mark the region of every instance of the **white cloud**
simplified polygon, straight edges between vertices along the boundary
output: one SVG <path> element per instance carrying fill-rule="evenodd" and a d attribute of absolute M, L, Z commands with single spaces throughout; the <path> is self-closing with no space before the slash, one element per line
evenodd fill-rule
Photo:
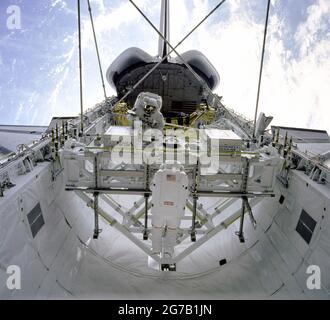
<path fill-rule="evenodd" d="M 301 45 L 300 50 L 300 54 L 303 56 L 307 54 L 309 49 L 310 49 L 317 44 L 318 36 L 320 32 L 326 32 L 329 27 L 330 1 L 326 0 L 320 0 L 314 4 L 310 6 L 307 10 L 308 14 L 307 20 L 303 23 L 301 23 L 295 35 L 296 41 Z"/>
<path fill-rule="evenodd" d="M 284 13 L 279 10 L 279 2 L 274 2 L 271 11 L 266 50 L 266 54 L 259 107 L 259 111 L 263 111 L 274 116 L 274 124 L 325 129 L 330 133 L 330 113 L 329 109 L 330 93 L 330 47 L 329 26 L 325 26 L 329 19 L 330 1 L 320 0 L 308 8 L 306 21 L 301 22 L 293 40 L 288 47 L 285 43 L 286 30 L 288 21 L 284 19 Z M 228 20 L 200 28 L 188 44 L 206 54 L 219 72 L 221 77 L 221 82 L 217 92 L 223 96 L 227 105 L 252 119 L 254 115 L 264 24 L 256 23 L 253 15 L 238 1 L 230 1 L 230 16 Z M 206 1 L 196 0 L 194 10 L 190 8 L 191 18 L 197 16 L 196 20 L 200 20 L 211 7 Z M 181 4 L 181 26 L 176 23 L 181 31 L 187 24 L 187 19 L 183 11 L 190 10 Z M 295 54 L 295 49 L 299 48 L 299 56 Z M 221 15 L 221 7 L 218 14 Z"/>
<path fill-rule="evenodd" d="M 14 122 L 15 124 L 19 124 L 20 123 L 20 119 L 23 113 L 24 109 L 24 105 L 23 103 L 19 103 L 19 107 L 16 113 Z"/>
<path fill-rule="evenodd" d="M 57 58 L 62 62 L 51 66 L 48 72 L 48 77 L 56 79 L 56 85 L 49 93 L 49 97 L 46 102 L 47 108 L 38 116 L 34 117 L 34 121 L 37 123 L 41 121 L 46 124 L 49 122 L 49 115 L 54 116 L 68 116 L 74 115 L 80 111 L 79 99 L 78 56 L 78 49 L 77 30 L 75 33 L 67 36 L 62 41 L 67 44 L 67 51 L 62 56 Z M 135 8 L 127 1 L 122 2 L 111 10 L 105 8 L 104 0 L 90 0 L 94 18 L 94 23 L 98 39 L 101 58 L 105 72 L 107 68 L 120 52 L 118 49 L 118 34 L 124 29 L 129 35 L 129 31 L 135 24 L 140 30 L 142 18 Z M 83 67 L 84 107 L 86 109 L 103 100 L 102 90 L 100 83 L 99 74 L 92 30 L 86 4 L 84 1 L 81 7 L 82 11 L 82 33 Z M 62 10 L 72 18 L 71 14 L 76 14 L 66 0 L 53 0 L 52 7 Z M 154 1 L 144 0 L 136 0 L 137 5 L 147 11 L 153 9 Z M 132 45 L 126 41 L 122 44 L 123 50 Z M 116 93 L 107 87 L 110 94 Z"/>
<path fill-rule="evenodd" d="M 91 7 L 97 6 L 97 8 L 99 11 L 99 13 L 103 15 L 106 14 L 106 8 L 103 0 L 92 0 L 90 1 Z"/>
<path fill-rule="evenodd" d="M 307 14 L 307 19 L 300 24 L 294 38 L 296 42 L 295 44 L 299 49 L 299 55 L 293 57 L 293 49 L 285 49 L 282 39 L 271 36 L 268 47 L 268 51 L 270 55 L 266 67 L 262 101 L 263 109 L 264 110 L 275 115 L 275 122 L 282 125 L 306 127 L 321 129 L 326 129 L 330 134 L 330 112 L 329 108 L 330 94 L 329 86 L 330 84 L 330 37 L 325 35 L 319 37 L 320 33 L 324 31 L 324 26 L 323 21 L 329 17 L 330 9 L 330 3 L 322 0 L 309 7 Z M 279 28 L 285 28 L 284 25 Z"/>

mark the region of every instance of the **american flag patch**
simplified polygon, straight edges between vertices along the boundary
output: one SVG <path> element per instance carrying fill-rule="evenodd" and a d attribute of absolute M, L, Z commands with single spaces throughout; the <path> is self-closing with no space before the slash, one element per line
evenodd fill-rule
<path fill-rule="evenodd" d="M 174 206 L 174 202 L 170 201 L 164 201 L 164 206 Z"/>
<path fill-rule="evenodd" d="M 176 176 L 174 175 L 167 175 L 167 181 L 175 182 L 176 180 Z"/>

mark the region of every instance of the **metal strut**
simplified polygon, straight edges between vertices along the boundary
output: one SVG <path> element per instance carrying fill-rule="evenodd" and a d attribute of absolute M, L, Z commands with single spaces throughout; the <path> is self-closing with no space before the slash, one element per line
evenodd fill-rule
<path fill-rule="evenodd" d="M 101 230 L 99 228 L 99 209 L 98 207 L 99 193 L 100 192 L 96 191 L 93 193 L 94 199 L 94 224 L 95 222 L 94 230 L 93 239 L 98 239 L 99 234 Z M 94 172 L 95 178 L 94 176 L 95 182 L 95 189 L 97 190 L 98 188 L 98 154 L 96 154 L 94 158 Z"/>
<path fill-rule="evenodd" d="M 244 234 L 243 229 L 244 224 L 245 208 L 245 204 L 243 200 L 242 201 L 242 205 L 240 221 L 240 227 L 238 232 L 236 233 L 238 237 L 240 242 L 243 243 L 245 242 Z"/>
<path fill-rule="evenodd" d="M 270 0 L 268 0 L 267 7 L 266 17 L 265 24 L 263 41 L 262 54 L 261 58 L 259 75 L 258 86 L 256 102 L 255 113 L 254 121 L 253 134 L 253 140 L 255 140 L 256 130 L 257 113 L 258 113 L 259 100 L 261 85 L 262 76 L 263 66 L 264 57 L 266 41 L 267 32 L 269 16 L 270 4 Z"/>
<path fill-rule="evenodd" d="M 149 193 L 145 193 L 144 195 L 145 203 L 145 218 L 144 225 L 143 240 L 148 240 L 148 207 Z M 149 165 L 146 165 L 146 174 L 145 172 L 146 187 L 145 185 L 146 190 L 149 190 Z"/>
<path fill-rule="evenodd" d="M 257 224 L 257 223 L 253 215 L 252 209 L 249 202 L 247 196 L 246 198 L 244 195 L 243 200 L 245 204 L 245 207 L 249 215 L 251 223 L 254 229 L 256 228 Z"/>
<path fill-rule="evenodd" d="M 77 0 L 78 18 L 78 34 L 79 54 L 79 69 L 80 89 L 80 103 L 81 123 L 81 133 L 83 133 L 83 96 L 82 77 L 82 59 L 81 40 L 81 15 L 80 0 Z"/>
<path fill-rule="evenodd" d="M 90 0 L 87 0 L 88 7 L 91 23 L 93 34 L 96 51 L 97 55 L 99 68 L 100 72 L 101 80 L 105 99 L 106 101 L 107 97 L 106 91 L 104 77 L 101 62 L 98 45 L 96 35 L 93 18 L 92 11 L 90 3 Z"/>
<path fill-rule="evenodd" d="M 196 223 L 197 207 L 197 203 L 198 197 L 197 192 L 199 169 L 199 163 L 197 160 L 197 163 L 195 167 L 194 174 L 193 178 L 194 182 L 192 189 L 193 202 L 192 219 L 191 242 L 196 242 Z"/>
<path fill-rule="evenodd" d="M 244 225 L 244 219 L 246 207 L 246 202 L 247 198 L 244 194 L 242 197 L 242 205 L 240 223 L 240 227 L 238 232 L 236 232 L 236 234 L 238 237 L 241 243 L 244 243 L 245 241 L 243 229 Z M 247 189 L 248 178 L 249 172 L 249 160 L 247 159 L 245 159 L 245 163 L 243 176 L 242 187 L 242 192 L 245 193 Z M 249 205 L 248 207 L 251 209 Z"/>

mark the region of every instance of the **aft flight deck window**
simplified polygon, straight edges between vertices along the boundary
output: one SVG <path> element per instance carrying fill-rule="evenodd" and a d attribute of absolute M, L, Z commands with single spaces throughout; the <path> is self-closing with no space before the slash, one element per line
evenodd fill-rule
<path fill-rule="evenodd" d="M 303 209 L 300 216 L 296 229 L 296 230 L 300 235 L 306 242 L 308 244 L 310 243 L 313 233 L 314 230 L 317 222 Z"/>
<path fill-rule="evenodd" d="M 33 238 L 34 238 L 45 223 L 44 220 L 39 202 L 27 215 L 28 220 L 31 230 Z"/>

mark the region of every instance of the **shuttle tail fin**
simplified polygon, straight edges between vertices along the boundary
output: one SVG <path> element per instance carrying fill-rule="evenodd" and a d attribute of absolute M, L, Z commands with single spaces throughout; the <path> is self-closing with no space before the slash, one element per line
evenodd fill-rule
<path fill-rule="evenodd" d="M 166 40 L 169 41 L 170 39 L 170 24 L 169 13 L 170 15 L 169 8 L 169 0 L 162 0 L 161 7 L 160 27 L 160 31 Z M 159 43 L 158 54 L 161 59 L 165 57 L 169 52 L 170 48 L 166 42 L 160 37 L 159 38 Z"/>

